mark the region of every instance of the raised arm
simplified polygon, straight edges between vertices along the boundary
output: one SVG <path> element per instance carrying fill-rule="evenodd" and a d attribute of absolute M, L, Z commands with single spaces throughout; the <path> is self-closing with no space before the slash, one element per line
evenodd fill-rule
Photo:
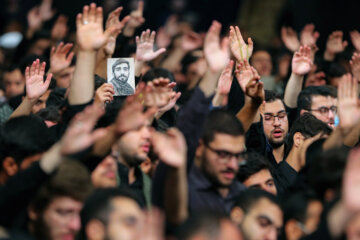
<path fill-rule="evenodd" d="M 84 6 L 82 14 L 78 14 L 76 20 L 77 32 L 76 32 L 79 51 L 77 57 L 76 67 L 73 80 L 71 83 L 68 100 L 71 105 L 77 105 L 89 103 L 94 95 L 94 78 L 96 57 L 96 53 L 107 41 L 111 35 L 116 31 L 116 27 L 112 27 L 103 32 L 103 16 L 101 7 L 96 8 L 96 4 L 93 3 L 89 6 Z"/>
<path fill-rule="evenodd" d="M 28 115 L 32 112 L 32 107 L 36 104 L 37 100 L 46 92 L 51 82 L 52 74 L 48 74 L 46 79 L 44 82 L 44 78 L 46 62 L 40 63 L 39 58 L 33 62 L 31 66 L 26 68 L 25 73 L 26 95 L 22 102 L 11 115 L 10 118 L 12 118 L 24 115 Z"/>
<path fill-rule="evenodd" d="M 336 54 L 343 52 L 348 44 L 348 42 L 347 41 L 343 41 L 343 32 L 341 31 L 335 31 L 329 35 L 326 45 L 326 49 L 324 53 L 324 59 L 327 61 L 333 61 L 335 58 Z"/>
<path fill-rule="evenodd" d="M 292 73 L 286 87 L 284 97 L 284 101 L 287 106 L 291 108 L 297 107 L 297 100 L 298 96 L 302 89 L 303 79 L 304 81 L 304 75 L 310 71 L 312 64 L 310 57 L 311 53 L 311 49 L 307 46 L 302 46 L 304 47 L 300 47 L 299 51 L 294 53 L 292 64 Z"/>
<path fill-rule="evenodd" d="M 123 32 L 124 36 L 129 37 L 133 37 L 137 28 L 141 26 L 145 21 L 145 18 L 143 17 L 144 5 L 144 1 L 140 0 L 139 2 L 138 0 L 138 8 L 134 10 L 130 13 L 130 19 L 126 25 Z"/>
<path fill-rule="evenodd" d="M 295 31 L 295 30 L 290 27 L 285 27 L 284 25 L 281 29 L 281 38 L 286 48 L 292 52 L 296 52 L 299 48 L 300 46 L 300 42 L 296 32 Z"/>
<path fill-rule="evenodd" d="M 222 72 L 218 81 L 218 85 L 216 91 L 216 93 L 211 104 L 215 107 L 223 107 L 227 105 L 228 101 L 228 95 L 230 91 L 233 78 L 232 71 L 233 71 L 234 61 L 230 60 L 228 64 L 224 70 Z"/>
<path fill-rule="evenodd" d="M 235 58 L 236 58 L 237 62 L 241 62 L 244 60 L 250 61 L 249 60 L 252 55 L 253 49 L 253 42 L 251 38 L 248 38 L 248 44 L 245 42 L 241 34 L 239 27 L 237 25 L 236 27 L 230 26 L 230 43 L 231 51 Z"/>

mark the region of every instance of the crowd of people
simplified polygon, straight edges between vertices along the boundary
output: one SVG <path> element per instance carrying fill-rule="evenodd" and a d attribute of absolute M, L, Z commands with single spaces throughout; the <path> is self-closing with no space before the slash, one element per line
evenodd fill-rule
<path fill-rule="evenodd" d="M 238 25 L 224 26 L 214 19 L 205 33 L 197 32 L 187 19 L 171 15 L 159 29 L 144 29 L 144 2 L 140 0 L 126 17 L 122 5 L 105 14 L 104 8 L 93 3 L 84 6 L 76 17 L 76 29 L 72 31 L 67 16 L 54 12 L 51 0 L 43 0 L 27 12 L 27 26 L 22 34 L 9 29 L 17 28 L 9 24 L 0 39 L 1 88 L 0 123 L 0 238 L 17 239 L 162 240 L 167 239 L 218 240 L 325 239 L 359 239 L 360 233 L 360 135 L 360 108 L 359 93 L 360 71 L 360 33 L 355 30 L 349 33 L 351 41 L 344 41 L 345 32 L 335 31 L 328 36 L 324 50 L 316 46 L 319 35 L 314 24 L 309 23 L 298 33 L 289 26 L 282 27 L 280 34 L 284 51 L 275 62 L 270 50 L 257 45 L 250 32 L 241 31 Z M 135 89 L 127 82 L 131 70 L 135 74 Z M 108 58 L 120 58 L 112 66 L 108 66 Z M 126 62 L 122 58 L 134 58 L 134 66 Z"/>

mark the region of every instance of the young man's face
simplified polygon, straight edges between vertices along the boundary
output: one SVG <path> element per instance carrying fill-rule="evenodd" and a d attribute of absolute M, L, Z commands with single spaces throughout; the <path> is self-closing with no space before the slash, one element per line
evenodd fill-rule
<path fill-rule="evenodd" d="M 337 99 L 329 96 L 325 97 L 325 96 L 316 95 L 311 97 L 312 101 L 311 108 L 311 113 L 318 119 L 329 125 L 329 126 L 333 128 L 336 126 L 334 125 L 335 119 L 336 111 L 330 110 L 336 108 L 337 104 Z"/>
<path fill-rule="evenodd" d="M 121 63 L 117 65 L 116 66 L 114 69 L 114 75 L 117 80 L 124 83 L 127 82 L 127 81 L 129 77 L 130 71 L 129 67 L 127 63 Z"/>
<path fill-rule="evenodd" d="M 91 178 L 93 186 L 96 188 L 116 187 L 117 183 L 117 168 L 116 159 L 111 155 L 109 155 L 103 159 L 94 170 L 91 174 Z"/>
<path fill-rule="evenodd" d="M 288 132 L 288 121 L 285 108 L 281 100 L 277 99 L 276 101 L 270 102 L 265 103 L 262 110 L 263 126 L 265 135 L 268 140 L 270 144 L 273 148 L 277 148 L 283 145 L 286 136 Z"/>
<path fill-rule="evenodd" d="M 265 51 L 258 51 L 254 53 L 251 59 L 251 65 L 259 72 L 260 76 L 270 76 L 272 71 L 272 62 L 271 57 L 269 53 Z"/>
<path fill-rule="evenodd" d="M 10 72 L 5 72 L 3 78 L 4 83 L 5 87 L 5 94 L 6 98 L 10 98 L 24 93 L 25 82 L 24 78 L 19 69 L 16 69 Z"/>
<path fill-rule="evenodd" d="M 45 225 L 43 230 L 47 229 L 49 236 L 52 240 L 74 240 L 77 233 L 81 229 L 80 212 L 84 204 L 69 197 L 55 197 L 51 202 L 44 212 L 42 218 Z"/>
<path fill-rule="evenodd" d="M 207 146 L 203 143 L 198 147 L 202 149 L 201 163 L 200 164 L 201 168 L 204 173 L 216 186 L 221 187 L 229 187 L 233 181 L 239 168 L 239 163 L 244 159 L 235 157 L 234 155 L 240 155 L 244 150 L 245 143 L 245 139 L 243 135 L 235 136 L 230 135 L 221 133 L 216 133 L 213 141 L 210 142 Z"/>
<path fill-rule="evenodd" d="M 122 156 L 129 165 L 133 166 L 137 165 L 146 160 L 150 149 L 150 139 L 151 135 L 149 126 L 145 125 L 138 130 L 130 131 L 124 134 L 120 139 L 118 143 L 118 151 Z"/>
<path fill-rule="evenodd" d="M 138 204 L 133 200 L 129 198 L 121 197 L 116 197 L 111 201 L 112 205 L 112 210 L 109 216 L 108 223 L 106 228 L 107 234 L 107 239 L 111 240 L 115 240 L 119 239 L 128 240 L 136 239 L 137 234 L 141 231 L 142 227 L 143 214 Z"/>
<path fill-rule="evenodd" d="M 253 205 L 249 212 L 244 215 L 243 220 L 240 226 L 246 240 L 276 240 L 279 234 L 281 228 L 283 224 L 283 215 L 281 210 L 278 205 L 265 198 L 261 198 L 257 203 Z"/>
<path fill-rule="evenodd" d="M 258 172 L 252 175 L 242 183 L 249 188 L 256 188 L 261 189 L 265 191 L 269 192 L 275 195 L 277 195 L 277 190 L 274 181 L 273 177 L 271 175 L 270 171 L 267 169 L 263 169 Z"/>

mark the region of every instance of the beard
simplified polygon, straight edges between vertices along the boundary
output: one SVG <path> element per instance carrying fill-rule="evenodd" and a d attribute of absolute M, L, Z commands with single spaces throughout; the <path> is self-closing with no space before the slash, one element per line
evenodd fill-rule
<path fill-rule="evenodd" d="M 270 138 L 269 140 L 269 144 L 271 145 L 273 149 L 276 149 L 282 146 L 284 143 L 285 142 L 284 139 L 278 141 L 274 141 L 274 139 Z"/>
<path fill-rule="evenodd" d="M 126 154 L 122 154 L 124 155 L 122 156 L 129 167 L 136 167 L 138 166 L 146 160 L 145 158 L 140 156 L 136 155 L 131 156 Z"/>
<path fill-rule="evenodd" d="M 128 79 L 128 76 L 121 74 L 123 75 L 115 76 L 115 78 L 116 80 L 121 83 L 126 83 Z"/>

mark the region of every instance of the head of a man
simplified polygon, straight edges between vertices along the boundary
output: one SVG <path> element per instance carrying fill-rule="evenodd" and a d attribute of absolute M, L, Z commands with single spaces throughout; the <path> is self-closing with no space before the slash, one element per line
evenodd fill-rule
<path fill-rule="evenodd" d="M 204 57 L 204 53 L 200 50 L 195 50 L 185 55 L 181 62 L 182 68 L 182 73 L 183 73 L 185 77 L 183 82 L 179 82 L 180 84 L 184 84 L 188 85 L 189 89 L 190 89 L 196 86 L 196 85 L 199 81 L 204 75 L 206 71 L 207 67 L 207 65 L 206 61 Z"/>
<path fill-rule="evenodd" d="M 48 129 L 44 122 L 39 117 L 33 116 L 22 116 L 11 119 L 4 124 L 1 129 L 0 140 L 0 160 L 1 164 L 0 169 L 0 181 L 2 184 L 6 182 L 7 178 L 16 174 L 18 170 L 23 170 L 29 167 L 34 162 L 39 160 L 43 152 L 45 152 L 54 143 Z"/>
<path fill-rule="evenodd" d="M 275 196 L 265 191 L 258 189 L 248 189 L 241 193 L 231 211 L 231 219 L 241 228 L 245 240 L 277 240 L 283 224 L 283 214 L 280 206 Z"/>
<path fill-rule="evenodd" d="M 316 230 L 318 226 L 323 208 L 322 202 L 318 199 L 316 197 L 315 193 L 308 191 L 306 192 L 302 191 L 300 192 L 295 192 L 288 194 L 282 205 L 284 213 L 284 233 L 287 239 L 292 239 L 296 240 L 310 234 Z"/>
<path fill-rule="evenodd" d="M 204 174 L 216 187 L 225 188 L 229 187 L 232 183 L 239 169 L 239 165 L 243 160 L 243 153 L 245 150 L 245 140 L 243 127 L 240 121 L 234 116 L 224 110 L 213 110 L 209 115 L 204 124 L 203 133 L 198 147 L 196 151 L 196 158 L 199 159 L 198 163 L 200 168 Z"/>
<path fill-rule="evenodd" d="M 130 73 L 130 66 L 129 62 L 123 59 L 119 59 L 113 64 L 112 68 L 115 79 L 121 83 L 126 83 L 128 80 Z"/>
<path fill-rule="evenodd" d="M 265 91 L 265 103 L 262 107 L 260 111 L 261 112 L 264 131 L 264 133 L 271 146 L 275 149 L 280 147 L 284 145 L 285 138 L 288 132 L 288 120 L 286 110 L 283 102 L 280 96 L 275 93 L 276 92 L 270 91 Z"/>
<path fill-rule="evenodd" d="M 136 236 L 141 229 L 141 225 L 143 217 L 142 210 L 136 197 L 133 193 L 127 190 L 119 188 L 106 188 L 96 190 L 87 200 L 81 213 L 81 221 L 82 225 L 81 236 L 84 239 L 94 240 L 105 239 L 111 240 L 124 239 L 136 239 Z"/>
<path fill-rule="evenodd" d="M 88 171 L 79 163 L 72 160 L 68 161 L 64 161 L 56 173 L 39 189 L 29 206 L 28 214 L 30 219 L 29 226 L 29 232 L 38 239 L 44 239 L 61 240 L 63 239 L 74 240 L 81 227 L 80 212 L 83 206 L 83 201 L 88 197 L 92 190 L 91 180 Z"/>
<path fill-rule="evenodd" d="M 94 188 L 98 188 L 115 187 L 117 186 L 117 169 L 116 158 L 117 157 L 112 154 L 106 156 L 96 167 L 92 172 L 91 175 L 92 185 L 93 183 Z"/>
<path fill-rule="evenodd" d="M 305 166 L 306 156 L 306 151 L 309 145 L 317 139 L 317 138 L 329 136 L 333 130 L 328 125 L 318 119 L 310 113 L 305 113 L 297 119 L 293 124 L 289 131 L 289 133 L 286 139 L 286 144 L 287 148 L 286 151 L 286 155 L 292 151 L 295 154 L 294 157 L 299 160 L 296 161 L 301 163 L 301 167 Z M 319 134 L 322 136 L 317 136 Z"/>
<path fill-rule="evenodd" d="M 8 69 L 4 72 L 3 77 L 3 81 L 5 89 L 5 96 L 7 99 L 20 95 L 24 93 L 25 85 L 25 79 L 22 73 L 21 72 L 20 68 L 14 67 L 9 69 Z"/>
<path fill-rule="evenodd" d="M 271 173 L 271 168 L 268 162 L 264 158 L 263 156 L 255 152 L 251 152 L 246 154 L 245 161 L 240 167 L 239 171 L 237 175 L 237 179 L 247 187 L 250 188 L 262 189 L 263 190 L 271 193 L 277 196 L 277 189 L 275 185 L 274 180 Z"/>
<path fill-rule="evenodd" d="M 311 86 L 302 90 L 299 95 L 297 101 L 297 105 L 301 115 L 306 112 L 310 112 L 312 114 L 318 119 L 329 125 L 330 127 L 334 128 L 335 118 L 337 111 L 337 94 L 336 89 L 328 86 Z"/>
<path fill-rule="evenodd" d="M 269 76 L 271 75 L 273 66 L 272 65 L 272 61 L 271 56 L 268 51 L 259 49 L 253 53 L 251 60 L 251 65 L 257 70 L 261 77 L 262 76 Z"/>

